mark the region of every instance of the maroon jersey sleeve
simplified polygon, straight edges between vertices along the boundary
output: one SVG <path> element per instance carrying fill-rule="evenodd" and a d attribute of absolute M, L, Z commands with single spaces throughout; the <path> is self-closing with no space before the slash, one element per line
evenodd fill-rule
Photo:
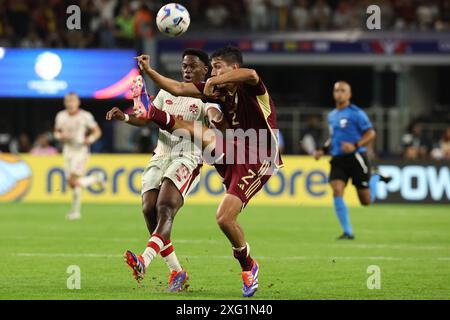
<path fill-rule="evenodd" d="M 257 84 L 255 85 L 248 84 L 244 84 L 245 90 L 251 94 L 251 95 L 258 96 L 262 95 L 266 93 L 266 88 L 263 82 L 261 77 L 259 77 L 259 80 Z"/>
<path fill-rule="evenodd" d="M 203 93 L 204 89 L 206 83 L 204 82 L 200 82 L 198 83 L 194 83 L 195 87 L 196 86 L 199 91 Z"/>

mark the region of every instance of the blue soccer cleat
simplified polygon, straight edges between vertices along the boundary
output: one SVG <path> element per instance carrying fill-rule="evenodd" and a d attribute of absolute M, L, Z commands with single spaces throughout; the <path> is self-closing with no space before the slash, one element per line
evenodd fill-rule
<path fill-rule="evenodd" d="M 127 250 L 124 254 L 124 260 L 127 264 L 132 270 L 134 278 L 138 281 L 138 283 L 144 278 L 146 270 L 144 259 L 140 255 L 138 256 L 129 250 Z"/>
<path fill-rule="evenodd" d="M 169 286 L 168 291 L 171 292 L 178 292 L 183 290 L 187 281 L 189 278 L 187 272 L 184 270 L 180 270 L 182 271 L 178 272 L 174 270 L 174 271 L 171 272 L 169 280 Z"/>
<path fill-rule="evenodd" d="M 252 297 L 257 290 L 258 288 L 258 277 L 259 267 L 258 263 L 254 260 L 253 261 L 252 267 L 250 271 L 242 271 L 243 287 L 242 292 L 244 297 Z"/>

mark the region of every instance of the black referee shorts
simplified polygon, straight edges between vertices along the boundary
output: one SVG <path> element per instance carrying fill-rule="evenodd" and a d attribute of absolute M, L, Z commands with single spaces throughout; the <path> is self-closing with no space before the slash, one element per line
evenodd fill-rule
<path fill-rule="evenodd" d="M 354 153 L 354 154 L 335 156 L 330 160 L 331 168 L 329 177 L 329 181 L 336 180 L 343 180 L 347 184 L 349 178 L 351 178 L 354 186 L 359 189 L 367 188 L 369 187 L 370 171 L 370 165 L 366 153 Z"/>

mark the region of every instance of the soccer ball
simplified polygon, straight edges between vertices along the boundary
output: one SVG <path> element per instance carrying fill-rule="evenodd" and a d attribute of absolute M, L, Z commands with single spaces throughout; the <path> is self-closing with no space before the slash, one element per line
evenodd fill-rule
<path fill-rule="evenodd" d="M 173 37 L 177 37 L 186 32 L 190 24 L 190 16 L 188 10 L 183 6 L 179 4 L 175 3 L 170 3 L 160 8 L 157 14 L 156 23 L 160 32 L 168 36 Z"/>

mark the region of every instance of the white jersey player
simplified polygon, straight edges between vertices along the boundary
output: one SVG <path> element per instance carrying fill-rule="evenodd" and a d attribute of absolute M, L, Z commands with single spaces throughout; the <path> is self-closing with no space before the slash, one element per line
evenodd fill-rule
<path fill-rule="evenodd" d="M 72 191 L 73 197 L 71 210 L 66 218 L 73 220 L 81 217 L 80 208 L 81 210 L 81 189 L 96 183 L 104 183 L 104 176 L 101 174 L 93 174 L 89 176 L 84 176 L 85 167 L 90 153 L 89 146 L 99 139 L 101 135 L 101 130 L 91 113 L 80 108 L 80 100 L 77 94 L 72 92 L 67 94 L 64 99 L 65 110 L 61 111 L 56 115 L 54 133 L 55 138 L 63 143 L 63 151 L 65 172 L 66 180 Z"/>
<path fill-rule="evenodd" d="M 143 173 L 142 180 L 142 201 L 143 211 L 150 237 L 147 247 L 141 255 L 136 255 L 130 251 L 126 251 L 124 257 L 127 264 L 131 267 L 136 280 L 141 280 L 154 257 L 160 253 L 170 269 L 169 290 L 173 292 L 182 290 L 188 278 L 186 271 L 181 266 L 175 254 L 170 238 L 173 220 L 179 209 L 183 206 L 185 197 L 198 185 L 201 165 L 201 153 L 197 155 L 194 151 L 194 145 L 190 139 L 183 140 L 160 129 L 158 144 L 151 159 Z M 219 122 L 222 117 L 219 105 L 215 104 L 205 103 L 199 99 L 186 97 L 176 97 L 161 89 L 153 102 L 156 108 L 166 111 L 178 118 L 190 121 L 205 121 L 206 117 L 212 121 Z M 188 49 L 182 54 L 183 60 L 181 69 L 184 82 L 200 82 L 204 80 L 208 72 L 209 58 L 205 52 L 194 49 Z M 142 76 L 138 76 L 134 81 L 132 89 L 134 99 L 135 115 L 141 105 L 150 103 Z M 136 116 L 127 115 L 117 108 L 113 108 L 107 115 L 108 120 L 114 119 L 125 121 L 131 125 L 140 126 L 148 125 L 149 121 Z"/>

